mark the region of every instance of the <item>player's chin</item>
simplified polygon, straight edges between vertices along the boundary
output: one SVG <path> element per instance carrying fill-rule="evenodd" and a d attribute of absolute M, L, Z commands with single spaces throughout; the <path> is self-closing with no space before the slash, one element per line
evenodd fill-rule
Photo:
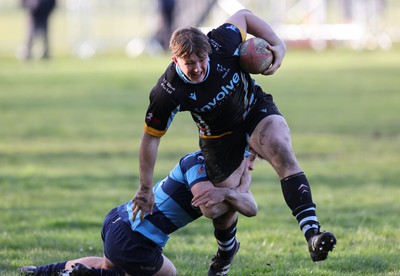
<path fill-rule="evenodd" d="M 190 80 L 194 83 L 198 83 L 202 82 L 204 78 L 203 75 L 197 75 L 190 78 Z"/>

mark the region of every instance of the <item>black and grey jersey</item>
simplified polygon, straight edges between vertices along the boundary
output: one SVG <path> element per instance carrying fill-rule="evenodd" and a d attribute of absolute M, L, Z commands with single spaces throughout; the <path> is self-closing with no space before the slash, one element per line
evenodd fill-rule
<path fill-rule="evenodd" d="M 204 138 L 215 138 L 225 135 L 243 123 L 246 116 L 255 102 L 254 82 L 248 73 L 241 71 L 238 60 L 238 48 L 241 42 L 245 39 L 245 35 L 233 24 L 226 23 L 207 33 L 212 50 L 210 55 L 207 74 L 203 82 L 194 84 L 189 81 L 174 63 L 170 64 L 150 93 L 150 101 L 145 120 L 145 131 L 154 136 L 160 136 L 164 135 L 177 112 L 189 111 L 199 130 L 200 136 Z"/>

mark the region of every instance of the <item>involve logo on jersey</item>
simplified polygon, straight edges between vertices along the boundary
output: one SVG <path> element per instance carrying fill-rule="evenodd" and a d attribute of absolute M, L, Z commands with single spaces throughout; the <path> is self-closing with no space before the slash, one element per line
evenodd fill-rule
<path fill-rule="evenodd" d="M 197 112 L 207 112 L 214 109 L 216 107 L 221 104 L 221 103 L 225 98 L 226 97 L 230 96 L 235 90 L 239 84 L 241 79 L 238 73 L 235 73 L 232 77 L 227 84 L 223 84 L 220 89 L 222 90 L 218 93 L 217 93 L 215 97 L 205 105 L 202 107 L 198 109 L 197 107 L 195 110 Z"/>

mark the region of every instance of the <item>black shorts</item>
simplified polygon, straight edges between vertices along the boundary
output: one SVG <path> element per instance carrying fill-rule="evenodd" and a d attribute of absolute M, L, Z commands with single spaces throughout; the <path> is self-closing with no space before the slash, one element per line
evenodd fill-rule
<path fill-rule="evenodd" d="M 132 230 L 128 224 L 122 221 L 118 214 L 117 209 L 114 207 L 106 217 L 104 221 L 101 233 L 104 246 L 104 256 L 108 259 L 118 268 L 123 270 L 130 275 L 152 275 L 159 271 L 163 264 L 162 248 L 151 241 L 139 233 Z"/>
<path fill-rule="evenodd" d="M 250 136 L 260 121 L 267 117 L 271 115 L 278 115 L 282 116 L 274 102 L 271 94 L 267 94 L 263 92 L 259 86 L 256 86 L 256 90 L 257 88 L 260 90 L 256 102 L 246 118 L 245 123 L 246 133 Z"/>
<path fill-rule="evenodd" d="M 281 115 L 281 114 L 273 101 L 272 95 L 262 92 L 260 87 L 256 86 L 255 89 L 260 89 L 256 102 L 249 113 L 244 123 L 240 125 L 230 134 L 225 135 L 219 138 L 201 138 L 199 143 L 203 154 L 209 179 L 214 183 L 218 183 L 227 179 L 240 165 L 243 159 L 244 152 L 248 144 L 248 138 L 261 120 L 270 115 Z"/>

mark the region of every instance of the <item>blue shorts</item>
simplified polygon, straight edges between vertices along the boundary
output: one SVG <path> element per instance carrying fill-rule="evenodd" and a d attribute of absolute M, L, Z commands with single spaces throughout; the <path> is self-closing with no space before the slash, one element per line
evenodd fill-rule
<path fill-rule="evenodd" d="M 112 262 L 115 266 L 131 275 L 152 275 L 159 271 L 163 264 L 162 248 L 139 233 L 132 230 L 128 224 L 122 221 L 117 212 L 117 208 L 113 208 L 104 220 L 101 233 L 104 246 L 104 254 L 106 258 Z"/>

